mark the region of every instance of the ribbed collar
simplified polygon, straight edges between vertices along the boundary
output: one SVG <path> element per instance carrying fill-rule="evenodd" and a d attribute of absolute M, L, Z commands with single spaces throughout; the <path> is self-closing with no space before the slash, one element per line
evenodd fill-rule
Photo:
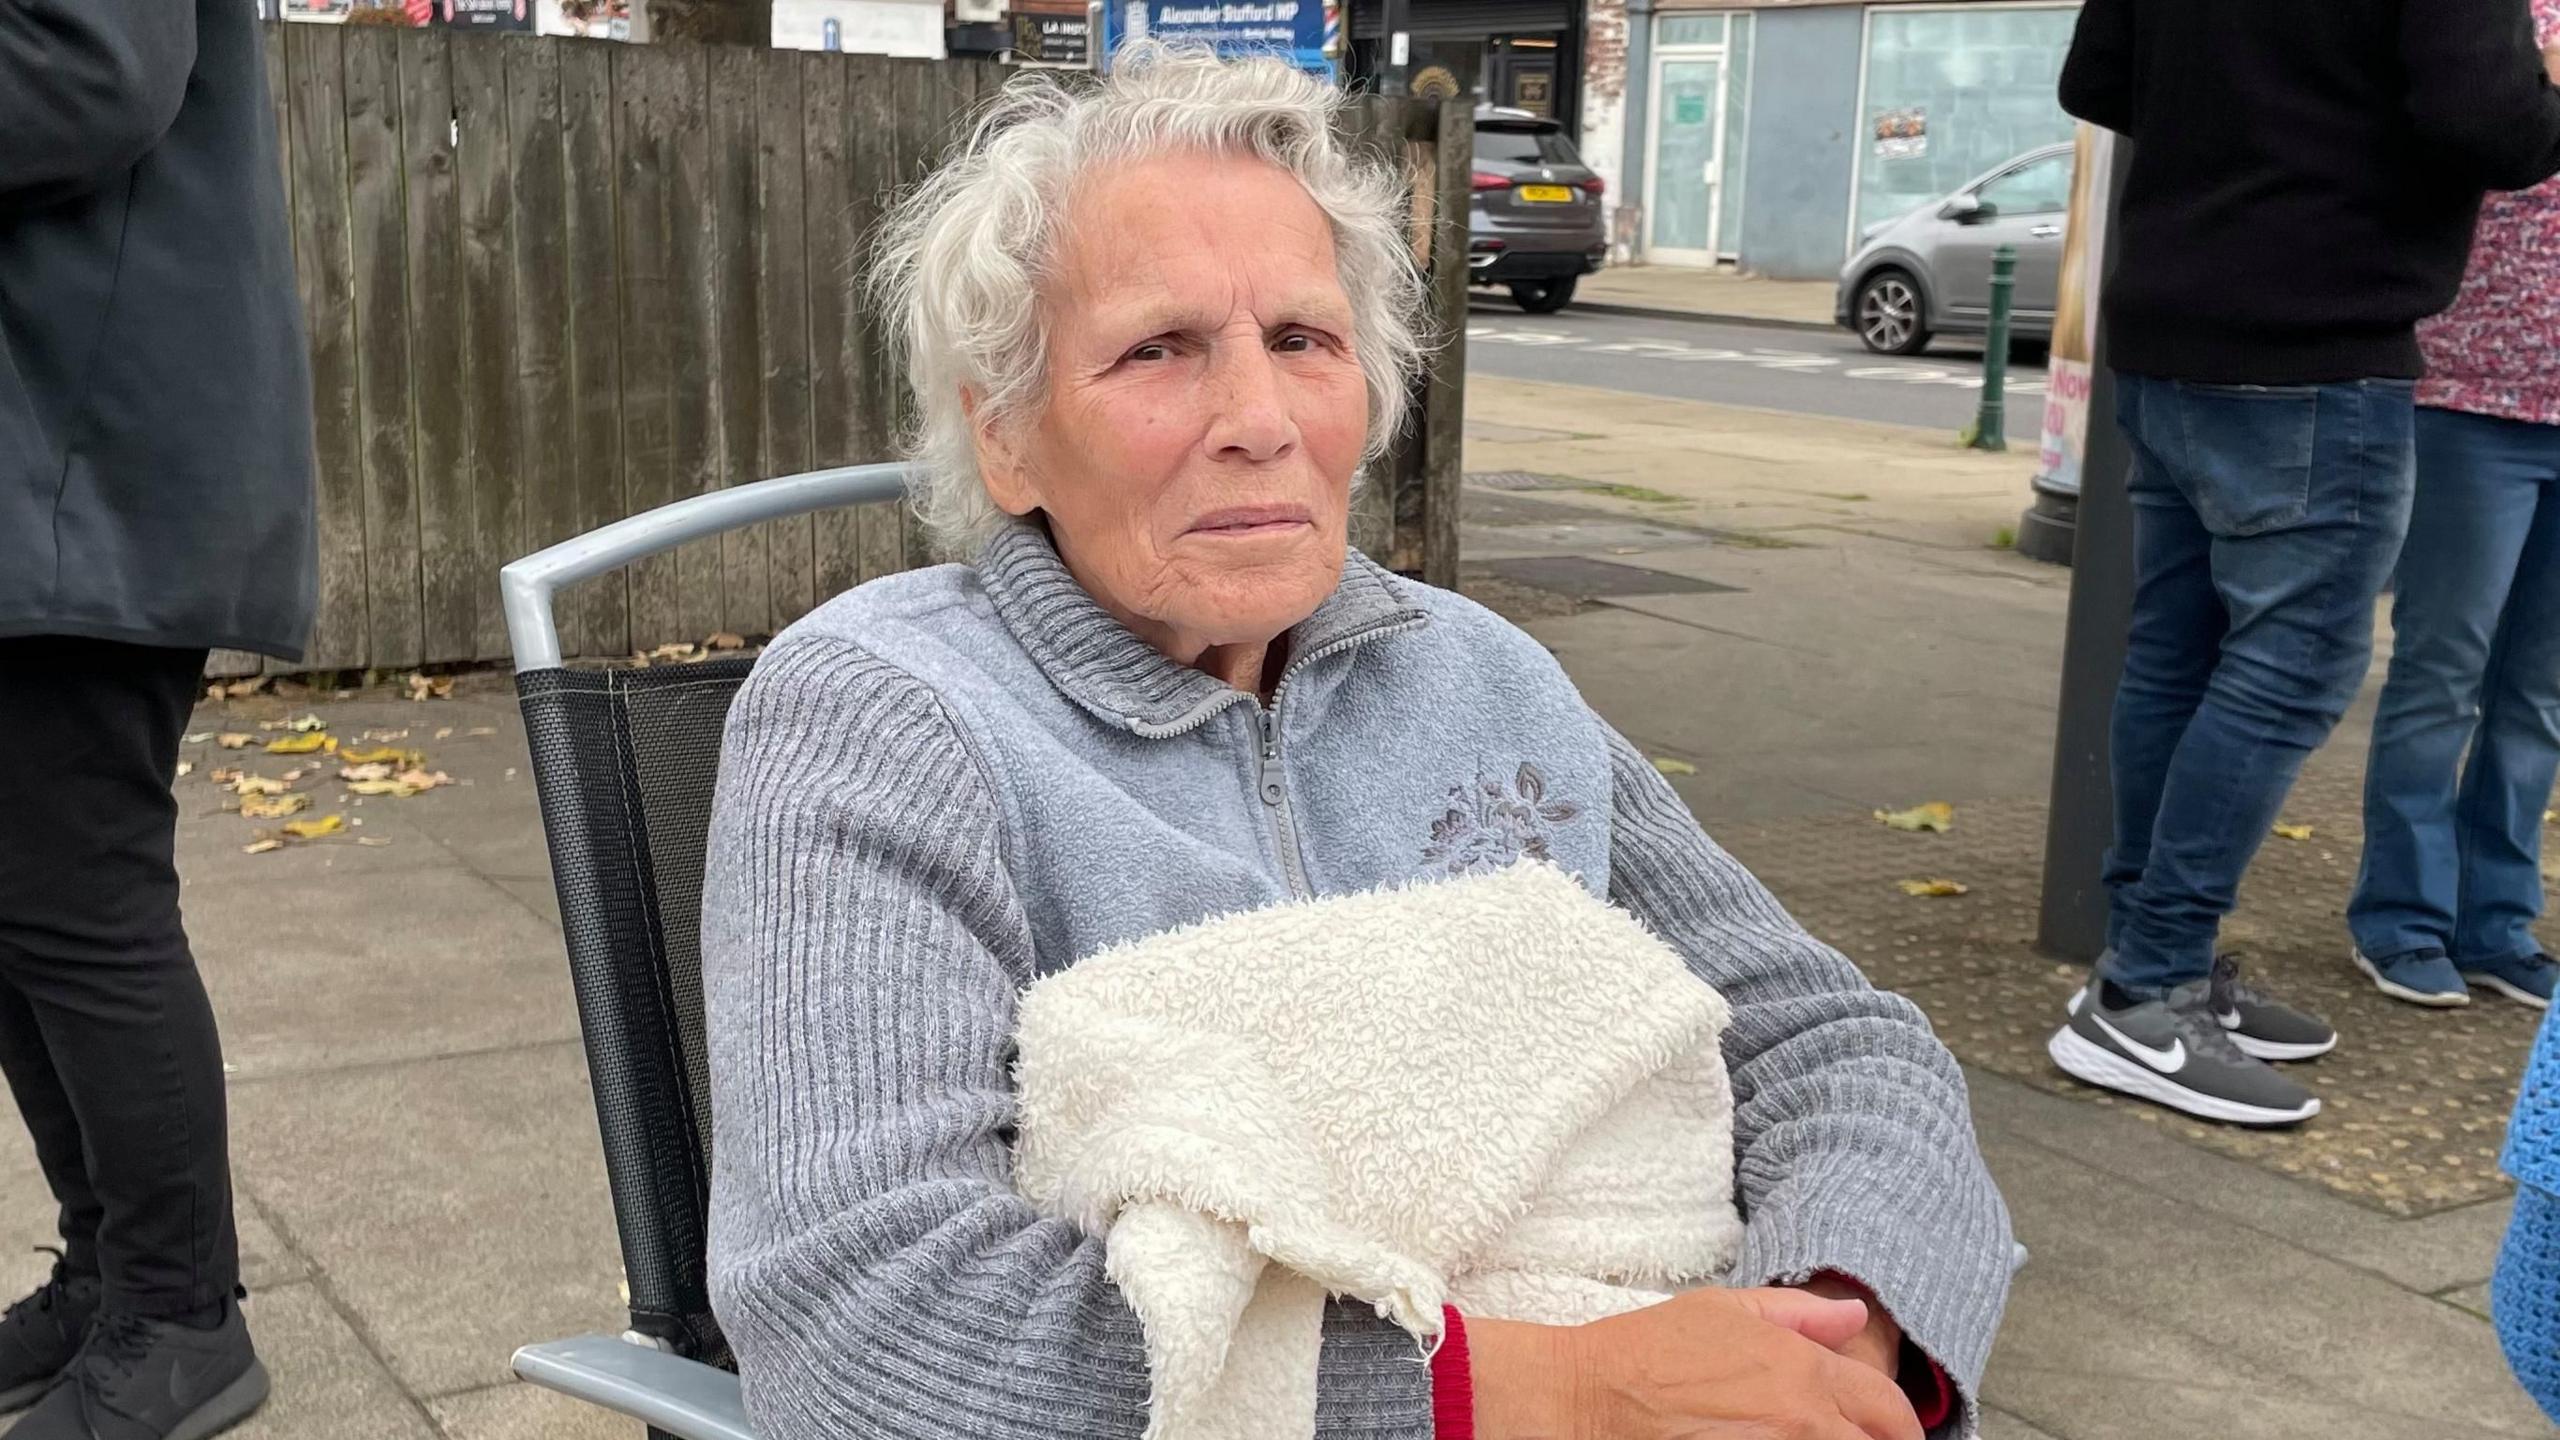
<path fill-rule="evenodd" d="M 1110 724 L 1152 738 L 1183 732 L 1247 695 L 1214 677 L 1169 659 L 1105 611 L 1076 581 L 1040 524 L 1016 521 L 989 540 L 974 564 L 978 577 L 1000 618 L 1057 689 Z M 1399 579 L 1355 550 L 1348 552 L 1339 585 L 1313 615 L 1290 633 L 1291 663 L 1424 622 L 1427 613 L 1410 602 Z"/>

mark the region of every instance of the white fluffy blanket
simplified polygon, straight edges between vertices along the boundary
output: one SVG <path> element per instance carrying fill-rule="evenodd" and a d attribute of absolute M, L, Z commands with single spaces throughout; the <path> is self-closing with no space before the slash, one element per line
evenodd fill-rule
<path fill-rule="evenodd" d="M 1019 1011 L 1017 1186 L 1043 1212 L 1107 1237 L 1108 1270 L 1144 1325 L 1153 1389 L 1149 1440 L 1303 1440 L 1313 1432 L 1321 1314 L 1328 1293 L 1367 1302 L 1421 1340 L 1436 1344 L 1444 1302 L 1483 1316 L 1570 1324 L 1644 1306 L 1729 1268 L 1742 1236 L 1732 1202 L 1731 1094 L 1717 1044 L 1729 1013 L 1722 998 L 1636 921 L 1549 865 L 1529 863 L 1493 874 L 1239 913 L 1102 952 L 1032 986 Z"/>

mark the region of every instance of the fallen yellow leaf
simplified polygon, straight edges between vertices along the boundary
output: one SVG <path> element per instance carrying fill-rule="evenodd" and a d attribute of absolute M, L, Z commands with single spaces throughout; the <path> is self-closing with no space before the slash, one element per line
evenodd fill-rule
<path fill-rule="evenodd" d="M 238 732 L 226 732 L 215 736 L 215 743 L 221 748 L 228 750 L 238 750 L 248 747 L 255 739 L 254 734 Z"/>
<path fill-rule="evenodd" d="M 389 762 L 367 761 L 362 763 L 342 765 L 338 777 L 344 781 L 357 783 L 387 780 L 394 773 Z M 342 759 L 354 756 L 358 752 L 342 752 Z"/>
<path fill-rule="evenodd" d="M 228 787 L 236 783 L 245 773 L 237 768 L 216 768 L 207 776 L 211 783 Z"/>
<path fill-rule="evenodd" d="M 179 761 L 176 767 L 175 773 L 177 778 L 183 778 L 192 772 L 195 767 L 192 761 Z"/>
<path fill-rule="evenodd" d="M 219 698 L 239 698 L 256 693 L 269 685 L 272 677 L 262 675 L 213 687 L 219 694 Z"/>
<path fill-rule="evenodd" d="M 304 733 L 327 729 L 326 722 L 314 713 L 306 713 L 302 715 L 262 722 L 259 727 L 263 730 L 287 730 Z"/>
<path fill-rule="evenodd" d="M 1947 879 L 1930 879 L 1926 880 L 1905 880 L 1900 882 L 1900 887 L 1906 895 L 1921 898 L 1942 898 L 1963 896 L 1969 892 L 1969 887 L 1959 882 Z"/>
<path fill-rule="evenodd" d="M 253 854 L 267 853 L 284 848 L 285 841 L 277 838 L 270 837 L 255 841 L 243 847 L 244 853 Z"/>
<path fill-rule="evenodd" d="M 404 727 L 399 729 L 367 729 L 359 737 L 365 741 L 379 743 L 406 739 L 410 731 Z"/>
<path fill-rule="evenodd" d="M 2272 826 L 2272 834 L 2280 838 L 2297 842 L 2310 840 L 2315 832 L 2313 826 L 2306 824 L 2277 823 Z"/>
<path fill-rule="evenodd" d="M 420 673 L 411 673 L 406 680 L 410 700 L 422 701 L 432 698 L 450 698 L 455 682 L 449 677 L 433 677 Z"/>
<path fill-rule="evenodd" d="M 309 807 L 312 798 L 306 794 L 286 793 L 269 795 L 248 795 L 243 798 L 240 809 L 241 816 L 250 819 L 279 819 L 289 816 Z"/>
<path fill-rule="evenodd" d="M 415 766 L 423 763 L 425 758 L 422 752 L 386 746 L 374 747 L 342 747 L 336 753 L 342 762 L 358 766 L 376 764 L 407 766 Z"/>
<path fill-rule="evenodd" d="M 1652 761 L 1654 768 L 1665 777 L 1692 776 L 1699 774 L 1697 766 L 1688 762 L 1668 757 L 1655 757 Z"/>
<path fill-rule="evenodd" d="M 387 847 L 393 842 L 389 840 L 369 837 L 360 837 L 355 842 L 358 846 L 373 848 Z"/>
<path fill-rule="evenodd" d="M 182 736 L 183 743 L 192 744 L 206 743 L 214 738 L 213 732 L 194 732 Z"/>
<path fill-rule="evenodd" d="M 314 839 L 340 832 L 344 827 L 344 817 L 336 813 L 311 819 L 286 822 L 281 829 L 298 839 Z"/>
<path fill-rule="evenodd" d="M 215 778 L 219 781 L 225 773 L 231 777 L 227 783 L 234 793 L 246 796 L 273 795 L 284 793 L 291 787 L 285 780 L 238 771 L 218 772 Z"/>
<path fill-rule="evenodd" d="M 696 653 L 698 647 L 689 642 L 672 642 L 657 647 L 645 653 L 644 658 L 651 660 L 680 659 L 689 657 Z"/>
<path fill-rule="evenodd" d="M 285 736 L 268 742 L 264 747 L 265 754 L 309 754 L 335 749 L 335 742 L 323 732 L 309 731 Z"/>
<path fill-rule="evenodd" d="M 1929 802 L 1906 810 L 1894 811 L 1877 810 L 1873 812 L 1875 818 L 1889 828 L 1897 831 L 1945 833 L 1952 827 L 1955 807 L 1945 802 Z"/>
<path fill-rule="evenodd" d="M 454 732 L 454 727 L 440 727 L 434 734 L 434 739 L 440 741 L 450 738 Z"/>
<path fill-rule="evenodd" d="M 743 636 L 730 632 L 718 632 L 708 637 L 704 643 L 706 648 L 717 651 L 725 651 L 743 649 L 747 643 Z"/>
<path fill-rule="evenodd" d="M 487 726 L 479 726 L 470 728 L 462 732 L 468 737 L 482 737 L 495 735 L 497 731 L 495 727 Z"/>

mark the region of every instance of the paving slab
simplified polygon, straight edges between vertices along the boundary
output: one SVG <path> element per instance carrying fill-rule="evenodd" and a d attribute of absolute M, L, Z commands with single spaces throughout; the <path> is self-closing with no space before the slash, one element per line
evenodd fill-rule
<path fill-rule="evenodd" d="M 302 1282 L 256 1293 L 245 1309 L 262 1359 L 273 1381 L 272 1397 L 262 1410 L 227 1435 L 234 1440 L 436 1440 L 438 1432 L 421 1406 L 404 1391 L 355 1329 L 315 1283 Z"/>
<path fill-rule="evenodd" d="M 434 1398 L 426 1404 L 447 1440 L 642 1440 L 644 1427 L 611 1413 L 527 1384 L 510 1383 Z"/>
<path fill-rule="evenodd" d="M 221 1019 L 227 1053 L 242 1079 L 574 1039 L 578 1034 L 557 926 L 506 889 L 463 868 L 429 867 L 357 886 L 325 881 L 285 885 L 199 884 L 186 899 L 201 964 Z M 308 867 L 313 855 L 269 855 L 280 878 Z"/>
<path fill-rule="evenodd" d="M 526 1342 L 624 1327 L 615 1289 L 619 1254 L 579 1046 L 557 1045 L 245 1082 L 234 1086 L 235 1172 L 292 1243 L 329 1276 L 333 1293 L 374 1337 L 388 1366 L 413 1395 L 438 1395 L 502 1381 L 512 1349 Z"/>
<path fill-rule="evenodd" d="M 2397 1440 L 2433 1423 L 2436 1435 L 2545 1435 L 2550 1429 L 2508 1374 L 2492 1331 L 2477 1317 L 2195 1205 L 2097 1171 L 1998 1126 L 1984 1130 L 1985 1153 L 2010 1200 L 2019 1237 L 2032 1254 L 2013 1291 L 2004 1343 L 1985 1389 L 1992 1401 L 2066 1440 L 2195 1434 Z M 2224 1426 L 2183 1430 L 2180 1420 L 2208 1415 L 2216 1403 L 2236 1404 Z"/>

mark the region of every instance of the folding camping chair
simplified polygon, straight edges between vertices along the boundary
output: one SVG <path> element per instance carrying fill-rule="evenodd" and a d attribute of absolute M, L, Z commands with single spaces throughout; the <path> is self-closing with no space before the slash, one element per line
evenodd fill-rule
<path fill-rule="evenodd" d="M 725 714 L 753 662 L 735 655 L 683 666 L 570 670 L 563 663 L 551 603 L 560 587 L 746 525 L 830 508 L 893 500 L 905 493 L 905 466 L 873 465 L 809 473 L 716 491 L 621 520 L 503 567 L 500 583 L 629 1289 L 630 1331 L 526 1346 L 512 1360 L 520 1378 L 639 1420 L 673 1440 L 754 1440 L 726 1344 L 710 1308 L 705 1252 L 711 1145 L 698 923 L 709 818 Z"/>

